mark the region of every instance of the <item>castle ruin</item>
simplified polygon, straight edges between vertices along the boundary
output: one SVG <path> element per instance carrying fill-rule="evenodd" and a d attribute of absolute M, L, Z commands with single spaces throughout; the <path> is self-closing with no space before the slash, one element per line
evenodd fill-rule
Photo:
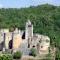
<path fill-rule="evenodd" d="M 11 50 L 13 52 L 19 51 L 23 52 L 24 55 L 28 55 L 30 51 L 31 48 L 36 48 L 37 52 L 40 54 L 47 54 L 49 52 L 50 42 L 50 38 L 47 36 L 42 35 L 37 33 L 35 33 L 37 34 L 33 33 L 33 25 L 29 19 L 26 23 L 25 30 L 25 34 L 24 38 L 25 36 L 24 40 L 22 37 L 24 33 L 24 31 L 22 31 L 17 28 L 12 32 L 9 32 L 9 29 L 0 29 L 0 51 L 10 51 Z"/>

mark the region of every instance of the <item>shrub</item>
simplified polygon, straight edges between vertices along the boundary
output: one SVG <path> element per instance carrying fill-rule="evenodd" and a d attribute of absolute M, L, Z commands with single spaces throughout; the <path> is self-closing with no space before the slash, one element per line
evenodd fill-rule
<path fill-rule="evenodd" d="M 2 60 L 2 56 L 0 56 L 0 60 Z"/>
<path fill-rule="evenodd" d="M 13 60 L 13 57 L 10 55 L 7 54 L 0 56 L 0 60 Z"/>
<path fill-rule="evenodd" d="M 35 48 L 32 48 L 29 54 L 30 55 L 35 57 L 37 55 L 36 50 Z"/>
<path fill-rule="evenodd" d="M 20 59 L 22 57 L 22 53 L 19 51 L 18 51 L 14 53 L 13 56 L 14 59 Z"/>

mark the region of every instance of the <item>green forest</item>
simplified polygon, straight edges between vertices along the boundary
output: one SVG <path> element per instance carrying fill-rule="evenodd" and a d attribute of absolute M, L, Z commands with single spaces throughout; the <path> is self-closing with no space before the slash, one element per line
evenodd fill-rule
<path fill-rule="evenodd" d="M 60 46 L 60 6 L 55 6 L 47 4 L 43 4 L 45 5 L 31 6 L 28 8 L 4 8 L 0 9 L 0 28 L 9 28 L 9 29 L 13 27 L 17 27 L 22 30 L 25 30 L 25 24 L 28 19 L 30 19 L 33 24 L 34 28 L 34 33 L 38 33 L 49 36 L 51 40 L 51 44 L 56 46 L 58 50 L 58 54 L 59 52 Z M 60 56 L 59 54 L 58 55 Z"/>

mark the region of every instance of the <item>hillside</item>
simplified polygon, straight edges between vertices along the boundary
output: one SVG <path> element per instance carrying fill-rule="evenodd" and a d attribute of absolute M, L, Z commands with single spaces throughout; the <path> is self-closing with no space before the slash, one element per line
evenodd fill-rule
<path fill-rule="evenodd" d="M 35 34 L 36 32 L 41 34 L 48 35 L 51 39 L 51 44 L 54 40 L 54 44 L 58 47 L 59 50 L 60 48 L 60 7 L 46 4 L 45 5 L 35 6 L 37 7 L 32 6 L 28 8 L 23 8 L 19 9 L 15 8 L 3 9 L 5 8 L 0 9 L 0 28 L 6 28 L 17 27 L 21 29 L 25 29 L 25 24 L 28 18 L 29 19 L 30 19 L 34 26 L 34 30 Z"/>

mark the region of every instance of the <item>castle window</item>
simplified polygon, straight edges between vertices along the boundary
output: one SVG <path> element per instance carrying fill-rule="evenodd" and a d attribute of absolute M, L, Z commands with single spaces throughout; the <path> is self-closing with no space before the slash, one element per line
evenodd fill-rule
<path fill-rule="evenodd" d="M 9 49 L 12 49 L 12 45 L 13 41 L 11 39 L 9 42 Z"/>
<path fill-rule="evenodd" d="M 39 40 L 39 43 L 41 43 L 41 40 Z"/>
<path fill-rule="evenodd" d="M 30 44 L 28 44 L 28 48 L 30 48 Z"/>
<path fill-rule="evenodd" d="M 40 47 L 43 48 L 43 46 Z"/>
<path fill-rule="evenodd" d="M 35 47 L 34 44 L 33 47 Z"/>
<path fill-rule="evenodd" d="M 28 25 L 28 27 L 33 27 L 30 25 Z"/>
<path fill-rule="evenodd" d="M 25 39 L 25 31 L 22 36 L 22 39 Z"/>

